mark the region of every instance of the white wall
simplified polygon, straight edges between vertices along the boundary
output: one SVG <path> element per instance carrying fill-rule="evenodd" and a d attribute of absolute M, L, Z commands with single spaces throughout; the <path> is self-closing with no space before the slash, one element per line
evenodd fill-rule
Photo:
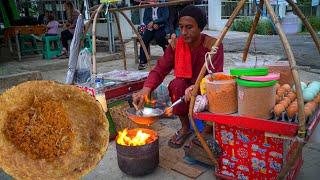
<path fill-rule="evenodd" d="M 224 23 L 221 18 L 221 0 L 209 0 L 208 3 L 208 26 L 209 30 L 220 30 L 224 27 Z"/>

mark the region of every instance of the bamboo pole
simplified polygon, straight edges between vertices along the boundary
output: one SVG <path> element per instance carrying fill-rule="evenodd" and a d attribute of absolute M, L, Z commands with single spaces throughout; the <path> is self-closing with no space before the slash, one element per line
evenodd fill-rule
<path fill-rule="evenodd" d="M 299 124 L 298 137 L 301 141 L 298 141 L 298 146 L 297 148 L 293 150 L 293 158 L 289 159 L 288 163 L 281 170 L 281 171 L 278 176 L 278 179 L 284 179 L 287 173 L 302 152 L 302 148 L 304 144 L 303 139 L 305 138 L 306 134 L 306 130 L 305 123 L 306 121 L 304 111 L 304 104 L 300 82 L 299 74 L 298 73 L 295 60 L 290 46 L 286 37 L 283 31 L 282 31 L 280 23 L 276 16 L 274 11 L 270 4 L 269 0 L 265 0 L 265 3 L 268 11 L 274 23 L 276 28 L 284 47 L 287 58 L 288 58 L 291 69 L 293 76 L 297 93 L 298 104 L 299 110 L 298 114 L 299 118 Z"/>
<path fill-rule="evenodd" d="M 250 31 L 247 41 L 245 46 L 243 55 L 242 60 L 242 62 L 246 62 L 247 57 L 249 49 L 250 49 L 250 45 L 254 34 L 258 23 L 261 15 L 261 13 L 260 9 L 264 8 L 263 7 L 264 1 L 262 0 L 260 0 L 259 5 L 257 8 L 258 10 L 256 14 L 252 25 Z"/>
<path fill-rule="evenodd" d="M 142 46 L 144 53 L 145 53 L 148 64 L 149 71 L 151 68 L 151 58 L 149 54 L 145 45 L 144 41 L 143 41 L 141 36 L 134 26 L 134 25 L 131 20 L 130 20 L 126 14 L 119 10 L 118 12 L 124 17 L 134 31 L 139 41 L 141 46 Z"/>
<path fill-rule="evenodd" d="M 306 18 L 297 5 L 291 0 L 286 0 L 292 7 L 295 12 L 302 21 L 305 26 L 310 33 L 315 44 L 320 54 L 320 41 L 317 35 L 317 34 L 310 24 L 307 20 Z"/>
<path fill-rule="evenodd" d="M 97 10 L 100 5 L 95 5 L 90 8 L 89 9 L 90 12 L 95 11 L 96 11 L 96 8 Z"/>
<path fill-rule="evenodd" d="M 92 31 L 92 57 L 93 65 L 92 74 L 95 75 L 97 74 L 96 56 L 96 28 L 97 20 L 98 16 L 104 5 L 105 4 L 100 4 L 100 5 L 96 11 L 95 15 L 94 16 Z"/>
<path fill-rule="evenodd" d="M 112 14 L 114 15 L 116 22 L 117 28 L 120 41 L 121 45 L 121 50 L 122 48 L 121 52 L 123 57 L 123 59 L 124 70 L 127 70 L 126 58 L 125 51 L 125 45 L 123 39 L 122 33 L 121 31 L 119 18 L 116 12 Z"/>
<path fill-rule="evenodd" d="M 89 21 L 87 22 L 86 23 L 84 27 L 84 36 L 88 31 L 90 26 L 93 21 L 95 15 L 97 11 L 95 10 L 91 15 Z"/>
<path fill-rule="evenodd" d="M 189 107 L 189 116 L 191 124 L 193 127 L 196 135 L 200 141 L 204 149 L 215 166 L 218 167 L 218 163 L 217 160 L 209 148 L 201 134 L 200 134 L 196 125 L 193 118 L 193 110 L 195 102 L 195 98 L 199 89 L 200 83 L 206 72 L 206 68 L 205 64 L 204 64 L 197 78 L 195 85 L 193 89 Z M 214 47 L 218 47 L 222 41 L 226 34 L 228 30 L 231 26 L 234 20 L 240 11 L 243 7 L 246 1 L 247 0 L 240 0 L 237 5 L 237 6 L 231 15 L 222 31 L 217 39 L 217 40 L 213 46 Z"/>

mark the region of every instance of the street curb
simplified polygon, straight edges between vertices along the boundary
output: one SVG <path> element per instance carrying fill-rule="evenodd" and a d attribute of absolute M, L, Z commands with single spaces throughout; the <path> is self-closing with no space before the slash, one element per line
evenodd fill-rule
<path fill-rule="evenodd" d="M 28 71 L 30 72 L 26 72 L 14 74 L 0 76 L 0 89 L 7 89 L 11 87 L 19 84 L 26 81 L 35 80 L 42 80 L 42 76 L 40 72 L 38 71 Z"/>
<path fill-rule="evenodd" d="M 49 60 L 52 61 L 52 62 L 48 64 L 43 64 L 35 66 L 25 66 L 21 69 L 28 71 L 38 71 L 43 72 L 62 69 L 67 69 L 68 67 L 68 59 L 64 59 L 66 60 L 59 60 L 57 61 L 53 60 Z M 106 62 L 118 59 L 121 59 L 121 57 L 119 53 L 115 53 L 113 54 L 109 54 L 104 56 L 100 56 L 96 57 L 96 62 L 99 63 Z"/>

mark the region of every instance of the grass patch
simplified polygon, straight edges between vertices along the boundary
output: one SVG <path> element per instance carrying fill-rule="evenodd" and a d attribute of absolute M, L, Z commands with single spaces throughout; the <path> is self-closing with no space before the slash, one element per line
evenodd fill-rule
<path fill-rule="evenodd" d="M 313 16 L 315 17 L 308 17 L 307 20 L 308 20 L 310 24 L 316 32 L 319 32 L 320 30 L 320 17 L 319 17 Z M 302 28 L 302 32 L 307 32 L 307 30 L 305 26 L 303 24 Z"/>

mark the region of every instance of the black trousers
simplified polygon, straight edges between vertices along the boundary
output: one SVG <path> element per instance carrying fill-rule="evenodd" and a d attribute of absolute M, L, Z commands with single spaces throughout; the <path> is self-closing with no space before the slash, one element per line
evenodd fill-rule
<path fill-rule="evenodd" d="M 65 30 L 61 32 L 61 36 L 62 46 L 66 49 L 68 50 L 69 49 L 68 46 L 68 40 L 71 40 L 73 38 L 73 34 L 68 30 Z"/>
<path fill-rule="evenodd" d="M 154 37 L 154 40 L 155 38 L 157 44 L 163 48 L 164 51 L 166 47 L 168 44 L 168 40 L 167 42 L 165 28 L 161 28 L 157 30 L 148 31 L 150 30 L 145 30 L 145 31 L 142 38 L 145 44 L 147 49 L 149 49 L 150 43 Z M 147 62 L 146 56 L 143 50 L 142 45 L 140 48 L 140 64 L 146 64 Z"/>

